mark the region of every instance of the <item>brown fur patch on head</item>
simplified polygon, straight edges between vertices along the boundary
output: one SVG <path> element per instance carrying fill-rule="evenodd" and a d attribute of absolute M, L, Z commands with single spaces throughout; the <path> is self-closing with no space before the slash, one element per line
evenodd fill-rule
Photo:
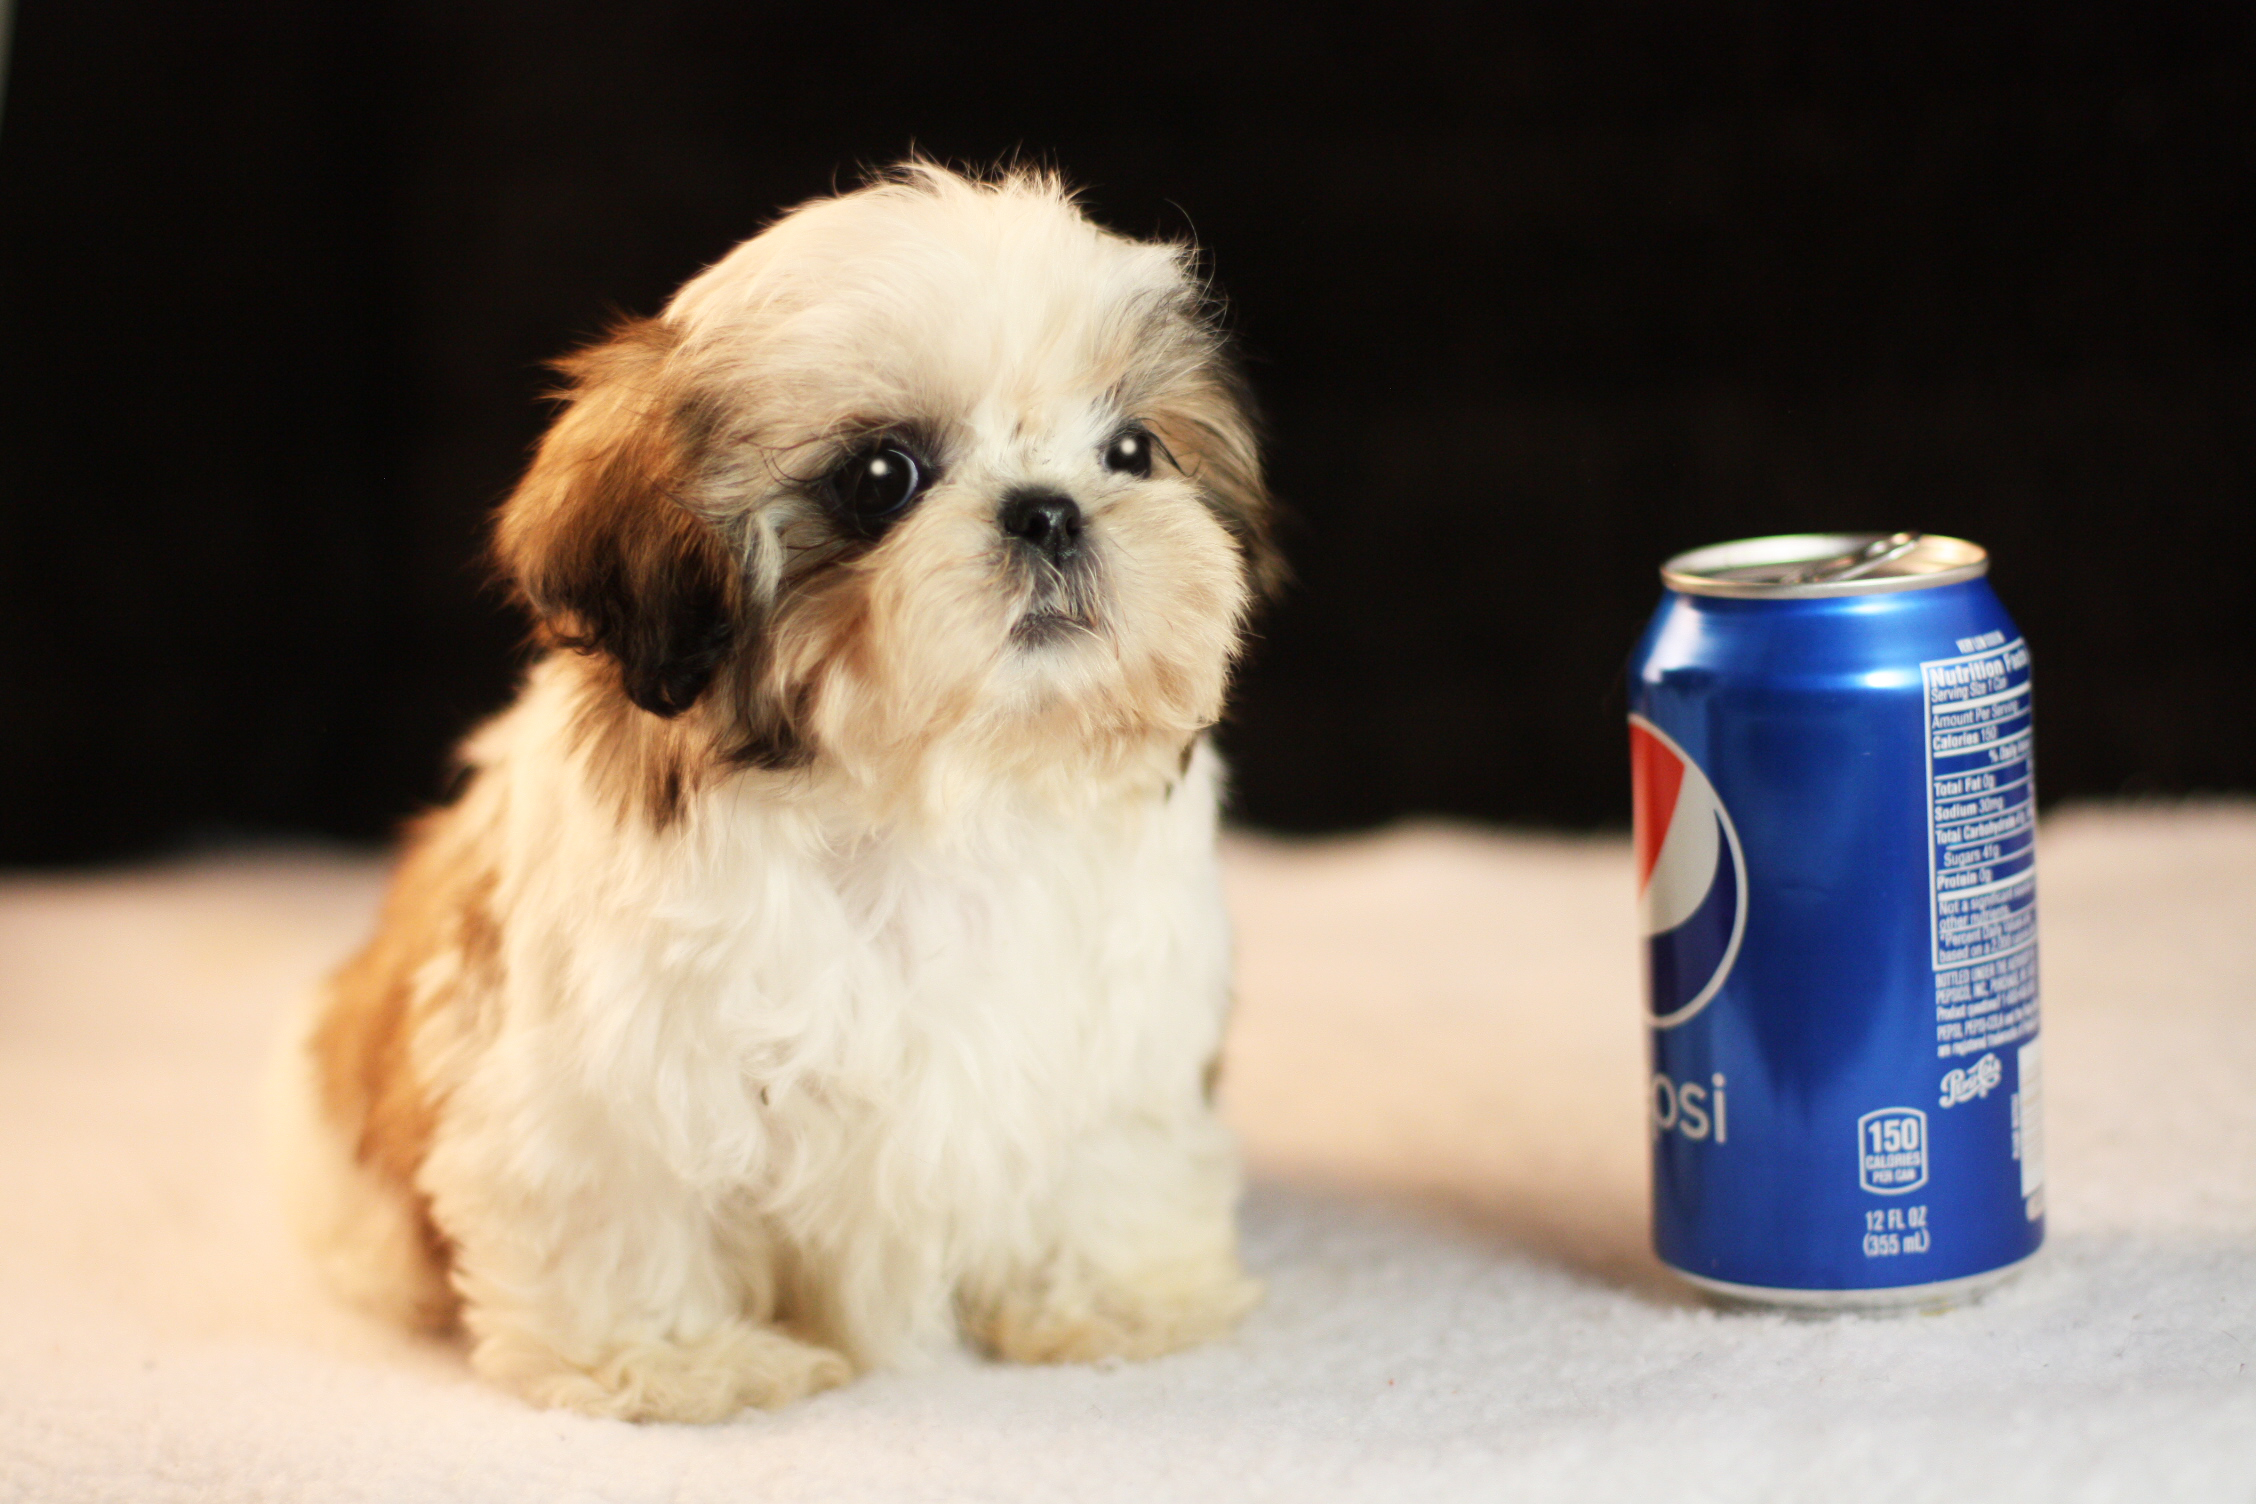
<path fill-rule="evenodd" d="M 538 620 L 544 643 L 586 656 L 575 737 L 592 781 L 622 812 L 666 829 L 707 780 L 730 768 L 799 767 L 810 757 L 793 696 L 766 693 L 768 602 L 749 585 L 746 566 L 720 525 L 700 505 L 710 454 L 728 420 L 681 367 L 679 333 L 660 319 L 621 324 L 607 339 L 556 363 L 567 379 L 566 405 L 498 520 L 495 555 Z"/>
<path fill-rule="evenodd" d="M 495 551 L 552 644 L 603 656 L 614 666 L 620 688 L 636 706 L 663 719 L 679 716 L 701 697 L 737 637 L 741 572 L 720 535 L 691 505 L 700 421 L 684 383 L 667 369 L 679 337 L 659 320 L 623 324 L 606 340 L 557 363 L 569 380 L 567 404 L 499 518 Z"/>
<path fill-rule="evenodd" d="M 1219 300 L 1195 277 L 1196 250 L 1182 245 L 1175 250 L 1182 281 L 1124 305 L 1113 321 L 1100 359 L 1123 411 L 1141 418 L 1152 431 L 1166 460 L 1199 488 L 1201 498 L 1238 545 L 1252 604 L 1272 600 L 1288 579 L 1275 539 L 1277 509 L 1262 477 L 1260 424 L 1256 404 L 1221 322 Z"/>
<path fill-rule="evenodd" d="M 1289 577 L 1276 541 L 1276 507 L 1263 479 L 1258 431 L 1249 387 L 1220 351 L 1215 351 L 1197 383 L 1174 395 L 1152 413 L 1149 423 L 1168 455 L 1200 488 L 1204 499 L 1239 546 L 1252 599 L 1258 604 L 1274 600 Z"/>

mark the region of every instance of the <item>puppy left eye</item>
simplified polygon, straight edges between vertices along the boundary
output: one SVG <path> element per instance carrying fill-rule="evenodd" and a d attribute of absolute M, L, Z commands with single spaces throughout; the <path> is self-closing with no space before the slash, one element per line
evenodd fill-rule
<path fill-rule="evenodd" d="M 1103 453 L 1103 464 L 1107 470 L 1148 479 L 1153 469 L 1153 441 L 1150 433 L 1139 426 L 1122 431 L 1109 442 Z"/>

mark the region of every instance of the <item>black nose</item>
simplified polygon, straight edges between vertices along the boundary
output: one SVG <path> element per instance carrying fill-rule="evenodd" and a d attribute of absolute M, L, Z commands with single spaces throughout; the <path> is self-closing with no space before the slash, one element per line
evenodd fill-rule
<path fill-rule="evenodd" d="M 1006 494 L 998 519 L 1003 531 L 1039 549 L 1053 564 L 1063 566 L 1077 558 L 1081 551 L 1083 524 L 1080 508 L 1069 496 L 1050 490 L 1027 488 Z"/>

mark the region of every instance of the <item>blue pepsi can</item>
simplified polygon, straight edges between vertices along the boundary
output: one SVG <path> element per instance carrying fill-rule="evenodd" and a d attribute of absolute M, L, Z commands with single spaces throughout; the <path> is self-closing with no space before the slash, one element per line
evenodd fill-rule
<path fill-rule="evenodd" d="M 1654 1244 L 1661 1259 L 1697 1286 L 1724 1299 L 1815 1309 L 1953 1305 L 2004 1277 L 2040 1247 L 2044 1213 L 2029 653 L 1986 580 L 1987 553 L 1957 538 L 1902 534 L 1774 536 L 1696 549 L 1663 566 L 1666 593 L 1630 665 L 1635 842 L 1647 960 Z"/>

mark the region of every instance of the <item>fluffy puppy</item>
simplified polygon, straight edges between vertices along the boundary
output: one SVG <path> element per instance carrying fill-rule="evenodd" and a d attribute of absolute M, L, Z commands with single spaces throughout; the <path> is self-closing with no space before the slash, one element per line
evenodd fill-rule
<path fill-rule="evenodd" d="M 406 1322 L 466 1327 L 476 1369 L 534 1402 L 638 1420 L 706 1420 L 784 1402 L 967 1333 L 997 1355 L 1040 1362 L 1158 1354 L 1226 1332 L 1258 1295 L 1235 1259 L 1236 1161 L 1211 1099 L 1230 981 L 1214 846 L 1219 765 L 1209 743 L 1248 609 L 1274 576 L 1269 509 L 1246 409 L 1185 247 L 1134 242 L 1092 226 L 1052 177 L 1023 171 L 976 181 L 921 162 L 792 212 L 687 284 L 664 310 L 563 361 L 567 403 L 498 520 L 498 553 L 547 644 L 514 705 L 469 738 L 464 792 L 416 828 L 372 944 L 344 969 L 285 1050 L 290 1185 L 299 1229 L 338 1288 Z"/>

